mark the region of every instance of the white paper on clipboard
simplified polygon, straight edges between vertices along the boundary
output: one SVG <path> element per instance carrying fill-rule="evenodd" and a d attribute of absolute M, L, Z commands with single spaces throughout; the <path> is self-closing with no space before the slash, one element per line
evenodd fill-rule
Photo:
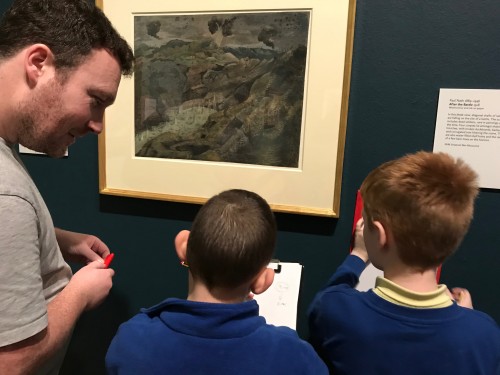
<path fill-rule="evenodd" d="M 298 300 L 299 296 L 301 275 L 303 266 L 298 263 L 279 262 L 274 264 L 272 268 L 275 268 L 275 274 L 274 281 L 267 291 L 259 295 L 255 295 L 254 298 L 259 305 L 259 314 L 265 318 L 267 323 L 279 326 L 287 326 L 296 330 Z"/>

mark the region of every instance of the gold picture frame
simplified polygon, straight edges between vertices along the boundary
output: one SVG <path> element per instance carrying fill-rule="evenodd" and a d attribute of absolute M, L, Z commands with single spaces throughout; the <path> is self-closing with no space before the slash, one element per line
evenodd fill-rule
<path fill-rule="evenodd" d="M 135 45 L 134 25 L 143 20 L 153 20 L 159 17 L 176 17 L 164 19 L 189 22 L 210 15 L 213 27 L 230 36 L 233 30 L 222 29 L 222 19 L 229 22 L 251 16 L 255 18 L 277 14 L 284 23 L 282 15 L 303 16 L 308 20 L 304 64 L 303 95 L 299 141 L 296 146 L 296 165 L 289 166 L 246 163 L 216 159 L 204 160 L 189 158 L 152 157 L 148 154 L 137 156 L 137 107 L 135 77 L 122 79 L 116 101 L 105 113 L 105 128 L 99 138 L 99 190 L 103 194 L 201 204 L 218 192 L 232 188 L 240 188 L 255 191 L 264 197 L 275 211 L 329 217 L 339 217 L 341 184 L 350 80 L 355 11 L 355 0 L 291 0 L 279 3 L 267 0 L 255 0 L 249 3 L 239 0 L 228 2 L 222 0 L 171 2 L 156 0 L 133 1 L 97 0 L 96 4 L 101 7 L 121 35 L 137 50 L 144 45 Z M 267 34 L 259 33 L 260 49 L 265 43 L 268 53 L 275 51 L 275 38 L 279 38 L 272 26 L 262 25 Z M 152 41 L 160 45 L 162 35 L 147 29 Z M 219 105 L 215 111 L 231 111 Z M 252 124 L 242 124 L 237 125 L 251 128 Z M 253 58 L 244 57 L 246 63 Z M 160 74 L 157 80 L 166 78 Z"/>

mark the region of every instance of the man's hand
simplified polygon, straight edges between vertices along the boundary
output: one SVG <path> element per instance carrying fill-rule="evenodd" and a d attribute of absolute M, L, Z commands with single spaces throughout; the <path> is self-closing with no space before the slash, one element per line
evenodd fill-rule
<path fill-rule="evenodd" d="M 114 275 L 114 270 L 109 268 L 105 268 L 104 264 L 99 261 L 94 261 L 83 267 L 74 274 L 66 288 L 82 302 L 82 307 L 86 310 L 92 309 L 101 304 L 108 295 L 112 285 L 112 278 Z"/>
<path fill-rule="evenodd" d="M 66 261 L 78 262 L 84 264 L 98 260 L 102 262 L 105 257 L 110 253 L 109 248 L 98 238 L 96 236 L 73 232 L 68 231 L 56 228 L 56 237 L 63 256 Z"/>
<path fill-rule="evenodd" d="M 76 272 L 64 289 L 53 299 L 48 304 L 48 325 L 45 329 L 30 337 L 16 343 L 0 347 L 0 374 L 33 374 L 56 352 L 69 341 L 73 327 L 83 311 L 97 307 L 108 295 L 112 285 L 113 270 L 104 268 L 104 264 L 96 260 Z"/>

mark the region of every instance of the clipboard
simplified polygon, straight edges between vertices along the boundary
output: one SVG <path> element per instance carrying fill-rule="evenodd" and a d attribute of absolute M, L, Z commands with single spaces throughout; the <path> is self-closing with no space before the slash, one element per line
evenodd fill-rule
<path fill-rule="evenodd" d="M 263 316 L 268 324 L 272 324 L 276 326 L 287 326 L 296 330 L 298 302 L 303 266 L 298 263 L 281 262 L 278 260 L 273 260 L 267 267 L 274 268 L 275 272 L 273 284 L 263 293 L 253 297 L 257 302 L 259 306 L 259 315 Z"/>

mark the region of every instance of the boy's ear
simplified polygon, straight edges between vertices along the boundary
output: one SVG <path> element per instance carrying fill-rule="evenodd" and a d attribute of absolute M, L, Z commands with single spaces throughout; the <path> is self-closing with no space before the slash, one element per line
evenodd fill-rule
<path fill-rule="evenodd" d="M 54 64 L 54 57 L 49 47 L 44 44 L 34 44 L 27 48 L 25 54 L 25 62 L 24 60 L 27 81 L 30 87 L 34 87 L 37 83 L 39 79 L 47 70 L 49 68 L 55 69 Z"/>
<path fill-rule="evenodd" d="M 272 284 L 274 280 L 275 270 L 270 268 L 265 267 L 254 280 L 250 287 L 252 293 L 257 295 L 262 293 L 266 291 Z"/>
<path fill-rule="evenodd" d="M 176 253 L 180 261 L 186 261 L 187 244 L 190 232 L 190 231 L 186 230 L 183 230 L 179 232 L 175 238 L 174 243 L 176 251 Z"/>
<path fill-rule="evenodd" d="M 384 225 L 379 221 L 374 221 L 373 224 L 375 226 L 375 230 L 377 231 L 378 244 L 380 248 L 385 248 L 388 244 L 388 234 Z"/>

